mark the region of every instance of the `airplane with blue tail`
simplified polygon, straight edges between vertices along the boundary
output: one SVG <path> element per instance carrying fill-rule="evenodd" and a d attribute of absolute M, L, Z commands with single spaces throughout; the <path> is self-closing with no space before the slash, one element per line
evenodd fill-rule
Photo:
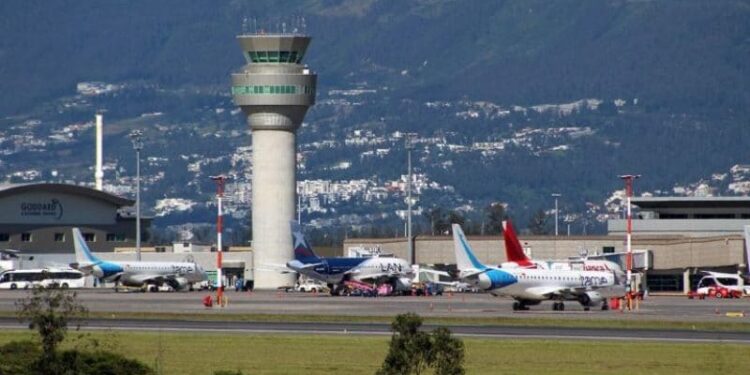
<path fill-rule="evenodd" d="M 115 290 L 120 285 L 143 288 L 152 291 L 158 290 L 158 286 L 168 285 L 175 290 L 182 290 L 191 289 L 193 284 L 202 282 L 208 278 L 203 268 L 196 263 L 186 262 L 126 261 L 106 261 L 95 256 L 90 250 L 78 228 L 72 228 L 76 258 L 76 263 L 69 265 L 73 268 L 77 269 L 85 274 L 94 276 L 108 282 L 115 282 Z"/>
<path fill-rule="evenodd" d="M 452 224 L 455 255 L 460 279 L 495 296 L 508 296 L 514 298 L 513 310 L 528 310 L 528 306 L 537 305 L 546 300 L 553 300 L 553 310 L 562 312 L 565 308 L 564 301 L 578 301 L 587 312 L 592 307 L 601 305 L 603 311 L 608 309 L 607 299 L 611 297 L 622 297 L 625 289 L 622 276 L 613 271 L 556 270 L 527 268 L 515 268 L 503 269 L 484 265 L 475 255 L 459 224 Z"/>
<path fill-rule="evenodd" d="M 413 277 L 413 271 L 411 266 L 406 260 L 394 257 L 376 256 L 363 258 L 359 257 L 319 257 L 306 240 L 301 227 L 296 221 L 291 221 L 290 225 L 293 239 L 295 260 L 288 261 L 285 268 L 327 284 L 333 295 L 338 295 L 344 288 L 345 283 L 350 280 L 376 285 L 390 284 L 393 291 L 410 291 Z"/>

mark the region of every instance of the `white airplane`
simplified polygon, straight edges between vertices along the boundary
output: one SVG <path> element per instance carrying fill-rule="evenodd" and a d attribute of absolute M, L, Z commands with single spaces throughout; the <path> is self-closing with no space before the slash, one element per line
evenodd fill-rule
<path fill-rule="evenodd" d="M 207 276 L 203 268 L 196 263 L 182 262 L 160 262 L 130 261 L 118 262 L 102 260 L 92 254 L 78 228 L 72 228 L 76 258 L 77 263 L 70 265 L 88 275 L 93 275 L 106 281 L 114 281 L 116 291 L 119 284 L 135 287 L 140 287 L 150 291 L 157 291 L 158 287 L 167 284 L 175 290 L 184 290 L 192 288 L 193 284 L 206 280 Z"/>
<path fill-rule="evenodd" d="M 328 285 L 333 295 L 338 295 L 347 281 L 352 281 L 377 285 L 387 284 L 391 285 L 392 291 L 411 291 L 411 284 L 414 277 L 411 265 L 405 260 L 393 257 L 382 257 L 378 256 L 363 258 L 355 258 L 333 257 L 324 258 L 317 256 L 305 238 L 300 225 L 294 221 L 290 222 L 293 240 L 295 259 L 286 263 L 286 268 L 315 280 L 319 280 Z"/>
<path fill-rule="evenodd" d="M 505 269 L 485 266 L 477 259 L 468 243 L 464 234 L 459 225 L 452 225 L 456 260 L 460 279 L 496 296 L 510 296 L 516 300 L 513 305 L 513 310 L 527 310 L 529 305 L 536 305 L 545 300 L 553 300 L 553 311 L 564 311 L 564 301 L 571 300 L 579 302 L 587 312 L 593 306 L 601 305 L 603 310 L 608 309 L 607 298 L 614 296 L 622 296 L 624 292 L 623 278 L 613 271 L 548 270 L 544 269 L 515 268 Z"/>
<path fill-rule="evenodd" d="M 622 272 L 622 268 L 616 263 L 605 260 L 599 260 L 583 258 L 579 259 L 563 260 L 536 260 L 532 259 L 525 254 L 522 246 L 509 219 L 503 222 L 504 231 L 503 235 L 504 239 L 507 262 L 501 264 L 501 268 L 534 268 L 556 270 L 574 270 L 597 271 L 611 271 Z"/>

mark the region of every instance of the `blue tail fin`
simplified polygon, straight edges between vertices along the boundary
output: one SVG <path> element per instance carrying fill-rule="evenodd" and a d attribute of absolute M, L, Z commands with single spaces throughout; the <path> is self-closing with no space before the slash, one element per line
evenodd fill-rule
<path fill-rule="evenodd" d="M 459 271 L 470 270 L 483 270 L 487 267 L 479 261 L 474 254 L 459 224 L 453 224 L 452 227 L 454 243 L 454 248 L 457 267 Z"/>
<path fill-rule="evenodd" d="M 76 260 L 79 264 L 88 263 L 98 263 L 102 261 L 93 255 L 90 250 L 86 243 L 86 242 L 78 228 L 72 228 L 73 235 L 75 252 L 76 256 Z"/>
<path fill-rule="evenodd" d="M 319 257 L 315 253 L 312 248 L 306 240 L 302 231 L 302 227 L 295 221 L 290 221 L 291 230 L 294 249 L 295 259 L 304 262 L 319 259 Z"/>

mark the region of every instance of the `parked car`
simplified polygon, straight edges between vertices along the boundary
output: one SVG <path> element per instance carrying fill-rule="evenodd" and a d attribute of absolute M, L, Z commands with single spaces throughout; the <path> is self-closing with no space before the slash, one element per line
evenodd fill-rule
<path fill-rule="evenodd" d="M 307 279 L 299 282 L 295 285 L 295 290 L 299 292 L 311 293 L 314 292 L 322 292 L 327 288 L 315 280 Z"/>

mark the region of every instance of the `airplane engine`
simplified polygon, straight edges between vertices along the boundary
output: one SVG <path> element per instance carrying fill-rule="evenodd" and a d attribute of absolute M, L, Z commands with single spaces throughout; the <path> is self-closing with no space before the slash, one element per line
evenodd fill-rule
<path fill-rule="evenodd" d="M 599 291 L 589 291 L 579 297 L 579 303 L 586 307 L 600 305 L 604 300 L 604 298 Z"/>
<path fill-rule="evenodd" d="M 182 277 L 178 277 L 167 280 L 167 284 L 177 291 L 181 291 L 187 289 L 188 285 L 188 281 L 186 278 Z"/>
<path fill-rule="evenodd" d="M 475 284 L 475 285 L 481 289 L 486 290 L 491 288 L 492 286 L 492 281 L 486 273 L 485 273 L 478 275 L 478 279 Z"/>
<path fill-rule="evenodd" d="M 397 291 L 410 291 L 412 282 L 411 278 L 405 277 L 395 279 L 392 286 L 394 292 Z"/>

